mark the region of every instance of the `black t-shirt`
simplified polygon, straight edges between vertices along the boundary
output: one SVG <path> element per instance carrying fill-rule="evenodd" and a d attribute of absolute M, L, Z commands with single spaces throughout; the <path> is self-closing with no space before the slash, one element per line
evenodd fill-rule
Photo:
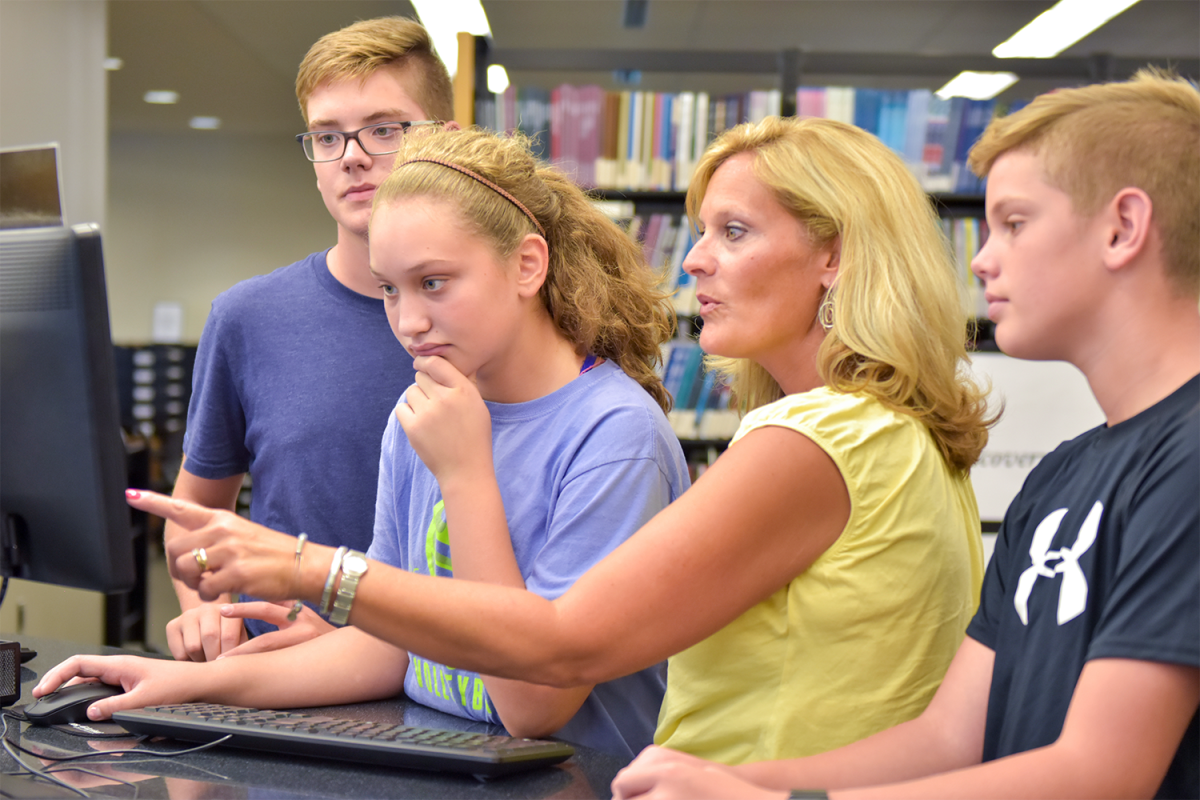
<path fill-rule="evenodd" d="M 1159 403 L 1114 427 L 1101 426 L 1059 446 L 1038 464 L 1007 511 L 984 582 L 980 607 L 966 633 L 995 652 L 984 742 L 984 761 L 1048 745 L 1058 739 L 1075 686 L 1086 661 L 1097 658 L 1127 658 L 1200 667 L 1200 379 L 1199 375 Z M 1200 736 L 1194 715 L 1157 797 L 1200 797 Z"/>

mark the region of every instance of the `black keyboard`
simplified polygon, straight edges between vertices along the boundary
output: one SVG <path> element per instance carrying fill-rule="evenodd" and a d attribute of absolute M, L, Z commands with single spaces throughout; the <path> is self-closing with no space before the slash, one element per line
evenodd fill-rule
<path fill-rule="evenodd" d="M 575 752 L 571 746 L 560 742 L 399 725 L 326 716 L 302 712 L 263 710 L 216 704 L 190 703 L 114 712 L 113 720 L 133 733 L 204 743 L 231 736 L 223 746 L 413 769 L 459 772 L 484 777 L 498 776 L 562 762 Z"/>

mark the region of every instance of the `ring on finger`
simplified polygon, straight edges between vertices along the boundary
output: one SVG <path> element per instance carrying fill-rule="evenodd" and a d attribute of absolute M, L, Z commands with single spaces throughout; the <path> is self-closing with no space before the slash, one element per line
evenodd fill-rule
<path fill-rule="evenodd" d="M 192 555 L 202 573 L 208 570 L 208 558 L 205 548 L 204 547 L 193 549 Z"/>

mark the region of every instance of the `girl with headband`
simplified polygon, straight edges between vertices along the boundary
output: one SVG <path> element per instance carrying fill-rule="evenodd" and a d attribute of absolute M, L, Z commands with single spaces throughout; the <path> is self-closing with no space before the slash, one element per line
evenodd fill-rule
<path fill-rule="evenodd" d="M 384 292 L 385 311 L 394 333 L 414 358 L 417 379 L 395 406 L 383 438 L 373 543 L 365 554 L 299 546 L 296 539 L 277 537 L 296 546 L 272 553 L 291 579 L 315 567 L 321 571 L 320 607 L 341 625 L 350 606 L 369 599 L 368 578 L 387 569 L 514 587 L 551 600 L 689 487 L 687 462 L 665 416 L 670 400 L 654 367 L 674 329 L 674 313 L 636 244 L 563 175 L 534 161 L 525 143 L 474 130 L 406 136 L 392 172 L 377 191 L 369 231 L 371 270 Z M 629 759 L 651 742 L 665 687 L 665 665 L 656 663 L 610 681 L 556 688 L 478 674 L 406 652 L 353 626 L 279 651 L 226 657 L 212 664 L 139 663 L 150 679 L 124 696 L 142 703 L 168 695 L 276 709 L 405 696 L 443 712 L 501 726 L 515 736 L 560 738 Z M 208 575 L 218 575 L 231 551 L 211 545 L 203 549 Z M 356 598 L 348 591 L 355 565 L 369 565 Z"/>

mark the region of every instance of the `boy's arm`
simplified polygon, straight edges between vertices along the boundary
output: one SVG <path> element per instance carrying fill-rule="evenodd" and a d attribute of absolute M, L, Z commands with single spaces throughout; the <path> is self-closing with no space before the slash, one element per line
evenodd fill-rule
<path fill-rule="evenodd" d="M 1054 744 L 980 765 L 993 652 L 970 638 L 965 639 L 937 695 L 922 716 L 840 749 L 806 758 L 717 768 L 747 782 L 744 792 L 731 792 L 731 787 L 708 778 L 707 785 L 719 787 L 720 797 L 753 796 L 762 787 L 784 793 L 792 789 L 829 788 L 832 800 L 857 800 L 861 798 L 988 798 L 1151 797 L 1158 788 L 1200 703 L 1200 668 L 1128 659 L 1095 659 L 1086 665 L 1075 690 L 1061 736 Z M 716 765 L 663 749 L 650 749 L 619 774 L 612 787 L 618 799 L 643 796 L 700 798 L 695 789 Z"/>
<path fill-rule="evenodd" d="M 1003 758 L 969 769 L 897 785 L 832 793 L 835 798 L 971 797 L 1034 798 L 1152 797 L 1159 787 L 1200 702 L 1200 668 L 1130 659 L 1098 659 L 1088 662 L 1081 673 L 1060 737 L 1052 745 Z"/>
<path fill-rule="evenodd" d="M 977 764 L 981 761 L 988 695 L 994 652 L 969 637 L 962 643 L 936 695 L 920 717 L 838 749 L 805 758 L 759 762 L 730 767 L 718 765 L 663 748 L 649 748 L 617 776 L 612 787 L 618 800 L 646 795 L 657 798 L 754 797 L 756 789 L 776 790 L 782 799 L 791 789 L 828 789 L 896 782 Z M 744 792 L 714 779 L 711 773 L 715 769 L 746 782 Z"/>
<path fill-rule="evenodd" d="M 841 748 L 807 758 L 753 763 L 731 768 L 734 773 L 754 783 L 777 789 L 810 788 L 830 789 L 898 782 L 979 764 L 982 757 L 988 698 L 994 662 L 994 651 L 967 636 L 960 646 L 939 689 L 925 711 L 916 718 Z"/>
<path fill-rule="evenodd" d="M 172 580 L 181 608 L 182 614 L 168 623 L 166 629 L 169 649 L 176 660 L 210 661 L 237 646 L 245 639 L 243 622 L 239 619 L 224 618 L 219 613 L 220 606 L 231 599 L 226 595 L 211 603 L 202 602 L 197 593 L 180 581 Z M 180 469 L 172 495 L 211 508 L 234 510 L 237 497 L 242 485 L 243 476 L 239 474 L 220 479 L 209 479 L 198 477 L 187 471 L 185 458 L 184 467 Z M 167 519 L 164 529 L 164 541 L 168 542 L 182 530 L 175 523 Z"/>

